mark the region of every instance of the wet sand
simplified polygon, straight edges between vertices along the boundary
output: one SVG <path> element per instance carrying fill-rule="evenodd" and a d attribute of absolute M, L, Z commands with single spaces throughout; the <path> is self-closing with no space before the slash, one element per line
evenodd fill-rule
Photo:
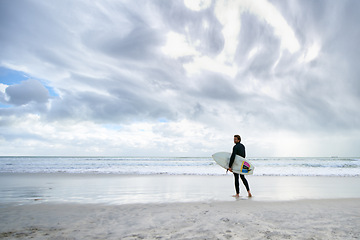
<path fill-rule="evenodd" d="M 53 203 L 127 204 L 138 203 L 160 203 L 183 202 L 234 201 L 231 197 L 235 192 L 232 174 L 221 176 L 187 175 L 122 175 L 100 174 L 20 174 L 0 174 L 0 203 L 7 203 L 30 204 L 35 201 Z M 285 201 L 292 200 L 315 199 L 360 198 L 360 177 L 307 177 L 293 176 L 289 177 L 269 176 L 247 176 L 248 181 L 253 195 L 252 201 Z M 241 196 L 246 197 L 247 193 L 244 187 L 240 182 Z"/>

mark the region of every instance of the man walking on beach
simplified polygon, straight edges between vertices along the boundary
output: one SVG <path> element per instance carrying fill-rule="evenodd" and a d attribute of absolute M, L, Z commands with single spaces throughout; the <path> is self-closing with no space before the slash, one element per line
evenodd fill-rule
<path fill-rule="evenodd" d="M 245 151 L 245 147 L 242 143 L 241 145 L 241 137 L 238 135 L 234 135 L 234 140 L 235 146 L 233 147 L 233 151 L 231 156 L 230 159 L 228 171 L 232 172 L 232 164 L 233 164 L 235 159 L 235 155 L 238 155 L 244 158 L 245 158 L 246 154 Z M 242 181 L 245 186 L 248 193 L 248 197 L 252 197 L 252 195 L 250 191 L 249 185 L 244 175 L 243 174 L 238 174 L 233 172 L 234 176 L 235 182 L 236 195 L 233 195 L 233 197 L 239 197 L 240 190 L 239 187 L 239 175 Z"/>

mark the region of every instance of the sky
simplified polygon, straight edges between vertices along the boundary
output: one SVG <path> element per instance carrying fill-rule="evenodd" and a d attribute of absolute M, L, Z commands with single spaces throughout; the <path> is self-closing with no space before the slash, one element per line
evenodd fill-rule
<path fill-rule="evenodd" d="M 0 156 L 60 155 L 65 156 L 147 156 L 206 157 L 221 151 L 232 152 L 234 134 L 240 134 L 248 157 L 303 157 L 360 156 L 360 26 L 360 1 L 354 0 L 172 0 L 121 0 L 80 0 L 74 1 L 0 0 Z"/>

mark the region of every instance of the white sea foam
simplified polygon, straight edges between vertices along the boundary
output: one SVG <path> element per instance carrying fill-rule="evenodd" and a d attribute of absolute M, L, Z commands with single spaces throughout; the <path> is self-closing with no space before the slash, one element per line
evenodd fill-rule
<path fill-rule="evenodd" d="M 197 158 L 185 157 L 175 158 L 137 157 L 0 157 L 0 173 L 56 173 L 60 172 L 67 173 L 84 173 L 107 174 L 143 174 L 141 175 L 152 174 L 187 175 L 221 175 L 225 174 L 225 170 L 216 164 L 211 157 Z M 248 158 L 255 166 L 254 175 L 269 176 L 273 175 L 282 176 L 360 176 L 360 158 Z"/>

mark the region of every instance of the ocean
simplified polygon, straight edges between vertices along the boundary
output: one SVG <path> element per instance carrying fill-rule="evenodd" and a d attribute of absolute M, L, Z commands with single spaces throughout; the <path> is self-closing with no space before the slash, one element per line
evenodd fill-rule
<path fill-rule="evenodd" d="M 210 157 L 44 157 L 0 157 L 0 207 L 4 204 L 28 204 L 45 202 L 54 203 L 89 203 L 112 204 L 155 203 L 172 202 L 215 201 L 231 201 L 234 191 L 233 176 L 220 166 Z M 247 176 L 254 197 L 252 199 L 258 201 L 283 201 L 303 199 L 358 198 L 360 194 L 360 158 L 246 158 L 255 165 L 254 175 Z M 244 186 L 240 184 L 242 199 L 248 195 Z"/>
<path fill-rule="evenodd" d="M 0 173 L 53 173 L 90 174 L 109 174 L 132 175 L 156 175 L 160 174 L 173 175 L 223 175 L 227 172 L 215 163 L 211 157 L 48 157 L 40 156 L 38 157 L 0 157 Z M 255 167 L 254 175 L 259 176 L 360 176 L 360 158 L 326 157 L 296 157 L 266 158 L 247 158 Z"/>

